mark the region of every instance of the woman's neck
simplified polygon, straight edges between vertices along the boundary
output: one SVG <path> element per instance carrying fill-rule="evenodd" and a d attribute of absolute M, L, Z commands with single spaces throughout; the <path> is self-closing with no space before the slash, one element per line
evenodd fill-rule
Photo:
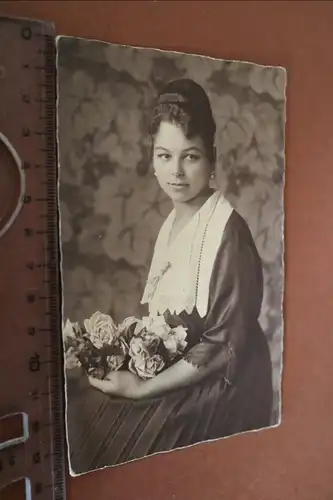
<path fill-rule="evenodd" d="M 192 200 L 183 203 L 181 202 L 174 202 L 173 205 L 175 210 L 176 218 L 177 220 L 186 219 L 192 217 L 204 204 L 208 200 L 215 190 L 209 189 L 204 192 Z"/>

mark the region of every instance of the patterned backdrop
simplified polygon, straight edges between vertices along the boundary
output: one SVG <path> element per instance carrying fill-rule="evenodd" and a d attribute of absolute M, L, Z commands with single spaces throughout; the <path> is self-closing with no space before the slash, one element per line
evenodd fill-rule
<path fill-rule="evenodd" d="M 158 90 L 169 80 L 180 77 L 189 77 L 203 85 L 210 98 L 217 125 L 216 145 L 218 154 L 217 169 L 217 184 L 229 200 L 247 221 L 254 237 L 264 265 L 265 291 L 261 317 L 261 323 L 269 340 L 274 370 L 275 401 L 273 423 L 279 413 L 282 352 L 283 230 L 284 134 L 285 108 L 285 71 L 281 68 L 264 67 L 248 63 L 219 60 L 208 58 L 66 38 L 59 41 L 58 71 L 59 87 L 58 116 L 59 120 L 60 170 L 59 188 L 62 253 L 63 317 L 79 322 L 97 310 L 111 314 L 118 322 L 129 315 L 141 315 L 145 312 L 139 304 L 148 272 L 155 240 L 160 226 L 171 209 L 170 202 L 158 186 L 150 164 L 147 128 L 147 112 Z"/>

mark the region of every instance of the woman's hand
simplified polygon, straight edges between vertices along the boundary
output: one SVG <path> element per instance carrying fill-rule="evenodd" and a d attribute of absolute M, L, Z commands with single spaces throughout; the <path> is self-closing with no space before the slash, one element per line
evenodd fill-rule
<path fill-rule="evenodd" d="M 92 377 L 88 377 L 90 384 L 94 387 L 105 393 L 113 395 L 121 396 L 126 398 L 137 399 L 141 398 L 141 390 L 143 386 L 144 382 L 139 377 L 128 371 L 114 371 L 109 374 L 105 379 L 101 380 Z"/>
<path fill-rule="evenodd" d="M 129 371 L 118 371 L 112 372 L 103 380 L 89 377 L 90 384 L 105 393 L 132 399 L 140 399 L 154 397 L 163 395 L 172 390 L 180 389 L 199 382 L 216 370 L 220 369 L 221 365 L 221 357 L 217 356 L 210 362 L 209 366 L 199 367 L 194 366 L 185 360 L 181 360 L 152 378 L 144 381 Z M 229 356 L 227 351 L 223 350 L 225 357 Z"/>

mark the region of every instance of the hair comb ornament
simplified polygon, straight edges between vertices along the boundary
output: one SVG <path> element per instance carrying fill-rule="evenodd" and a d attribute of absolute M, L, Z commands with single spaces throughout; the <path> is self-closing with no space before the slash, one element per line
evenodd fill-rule
<path fill-rule="evenodd" d="M 188 102 L 186 98 L 180 94 L 176 93 L 163 93 L 165 94 L 161 94 L 158 100 L 161 103 L 183 103 L 183 104 Z"/>

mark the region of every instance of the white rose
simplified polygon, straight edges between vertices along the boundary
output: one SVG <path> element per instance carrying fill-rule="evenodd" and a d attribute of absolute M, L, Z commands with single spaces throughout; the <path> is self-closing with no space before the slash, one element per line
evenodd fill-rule
<path fill-rule="evenodd" d="M 122 323 L 118 326 L 118 336 L 121 336 L 127 340 L 128 340 L 130 330 L 133 325 L 138 323 L 139 321 L 138 319 L 132 316 L 131 317 L 125 318 Z"/>
<path fill-rule="evenodd" d="M 173 337 L 177 340 L 177 350 L 182 351 L 186 348 L 187 344 L 186 338 L 187 336 L 187 329 L 180 325 L 172 329 L 172 333 Z"/>
<path fill-rule="evenodd" d="M 129 355 L 132 357 L 140 357 L 145 359 L 149 358 L 155 354 L 158 347 L 161 342 L 159 338 L 154 336 L 147 332 L 143 332 L 140 337 L 133 337 L 130 342 L 129 349 Z"/>
<path fill-rule="evenodd" d="M 144 317 L 139 321 L 137 323 L 134 333 L 134 335 L 140 335 L 143 329 L 150 333 L 161 338 L 165 337 L 171 330 L 170 326 L 166 322 L 163 316 L 161 315 L 159 316 L 148 316 Z"/>
<path fill-rule="evenodd" d="M 64 339 L 72 338 L 72 339 L 76 338 L 77 333 L 79 332 L 80 328 L 78 323 L 73 323 L 68 318 L 66 322 L 63 326 L 62 330 Z"/>
<path fill-rule="evenodd" d="M 177 339 L 172 335 L 170 335 L 163 343 L 169 354 L 171 359 L 175 357 L 176 356 L 178 352 L 177 345 Z"/>
<path fill-rule="evenodd" d="M 134 331 L 134 335 L 137 336 L 138 336 L 143 332 L 141 331 L 145 330 L 149 331 L 153 322 L 153 318 L 149 316 L 144 317 L 138 321 Z"/>
<path fill-rule="evenodd" d="M 141 337 L 133 337 L 130 342 L 129 351 L 129 355 L 132 357 L 137 357 L 146 358 L 150 355 L 149 354 L 147 347 L 144 341 Z"/>
<path fill-rule="evenodd" d="M 106 357 L 106 361 L 108 366 L 111 371 L 116 371 L 124 364 L 125 358 L 127 356 L 119 354 L 121 355 L 114 355 L 108 356 Z"/>
<path fill-rule="evenodd" d="M 144 374 L 141 375 L 146 377 L 144 378 L 151 378 L 157 373 L 165 366 L 165 362 L 161 356 L 156 354 L 147 360 L 145 366 Z"/>
<path fill-rule="evenodd" d="M 142 357 L 135 357 L 130 359 L 129 366 L 129 370 L 133 373 L 137 374 L 141 379 L 147 379 L 151 378 L 157 374 L 166 365 L 163 359 L 160 355 L 156 354 L 146 359 Z"/>
<path fill-rule="evenodd" d="M 184 327 L 181 325 L 169 330 L 171 331 L 166 336 L 162 338 L 164 345 L 168 352 L 171 360 L 172 359 L 179 354 L 183 352 L 187 345 L 186 339 L 187 333 Z"/>
<path fill-rule="evenodd" d="M 158 316 L 154 318 L 150 327 L 150 331 L 151 331 L 156 335 L 162 339 L 167 337 L 171 331 L 171 327 L 167 324 L 164 318 L 164 316 Z"/>
<path fill-rule="evenodd" d="M 90 341 L 96 346 L 94 347 L 100 348 L 104 345 L 111 345 L 117 338 L 117 328 L 111 317 L 107 315 L 100 312 L 97 312 L 92 315 L 90 319 L 86 319 L 84 322 L 84 326 L 86 330 L 90 337 Z"/>
<path fill-rule="evenodd" d="M 80 366 L 81 366 L 80 362 L 77 356 L 76 355 L 76 350 L 74 347 L 70 347 L 66 350 L 65 355 L 65 367 L 67 370 L 79 367 Z"/>
<path fill-rule="evenodd" d="M 145 379 L 153 377 L 154 375 L 164 367 L 165 363 L 162 357 L 157 352 L 159 346 L 162 340 L 154 334 L 145 329 L 140 332 L 140 335 L 133 337 L 130 342 L 129 353 L 130 357 L 129 366 L 129 370 L 136 374 L 141 378 Z"/>

